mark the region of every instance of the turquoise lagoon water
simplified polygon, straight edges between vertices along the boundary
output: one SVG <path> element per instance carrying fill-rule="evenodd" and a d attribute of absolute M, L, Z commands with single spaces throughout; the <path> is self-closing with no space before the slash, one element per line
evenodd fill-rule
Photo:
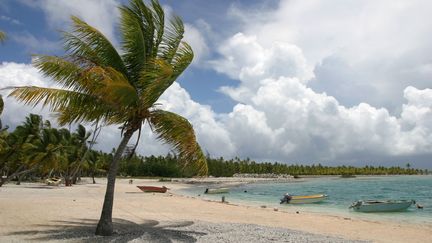
<path fill-rule="evenodd" d="M 220 201 L 223 195 L 228 202 L 233 203 L 254 206 L 266 205 L 268 207 L 276 207 L 281 210 L 292 211 L 302 211 L 313 212 L 379 221 L 391 221 L 411 223 L 423 223 L 432 224 L 432 176 L 381 176 L 375 177 L 339 178 L 331 177 L 303 179 L 295 180 L 294 182 L 274 183 L 255 183 L 242 185 L 231 188 L 230 193 L 209 195 L 203 194 L 206 186 L 197 186 L 185 189 L 179 192 L 182 194 L 211 200 Z M 406 211 L 401 212 L 381 213 L 368 213 L 354 212 L 348 208 L 354 200 L 366 200 L 368 199 L 412 199 L 425 207 L 421 210 L 413 206 Z M 279 199 L 287 192 L 294 195 L 321 194 L 326 194 L 330 197 L 325 202 L 314 204 L 295 205 L 279 204 Z"/>

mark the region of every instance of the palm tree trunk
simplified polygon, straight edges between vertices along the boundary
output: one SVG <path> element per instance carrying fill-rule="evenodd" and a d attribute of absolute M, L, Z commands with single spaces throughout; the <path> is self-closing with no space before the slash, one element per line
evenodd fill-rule
<path fill-rule="evenodd" d="M 82 156 L 82 157 L 78 165 L 75 170 L 72 174 L 72 183 L 75 184 L 76 184 L 77 180 L 77 174 L 86 159 L 87 153 L 91 151 L 93 146 L 96 142 L 96 140 L 98 137 L 101 131 L 102 127 L 103 126 L 99 125 L 99 122 L 96 122 L 95 127 L 95 129 L 92 135 L 92 139 L 91 139 L 89 147 L 86 150 Z M 85 143 L 84 144 L 85 146 Z"/>
<path fill-rule="evenodd" d="M 20 171 L 23 167 L 22 165 L 18 170 L 11 175 L 9 176 L 5 179 L 1 180 L 0 185 L 0 187 L 4 184 L 8 182 L 15 177 L 20 176 L 33 171 L 37 169 L 39 167 L 37 166 L 36 166 L 26 170 Z"/>
<path fill-rule="evenodd" d="M 118 147 L 114 156 L 108 172 L 107 179 L 107 185 L 102 212 L 96 231 L 96 235 L 110 236 L 113 232 L 112 217 L 113 202 L 114 198 L 114 193 L 116 177 L 118 169 L 118 164 L 125 149 L 129 141 L 136 129 L 134 130 L 130 130 L 126 131 L 122 140 Z"/>

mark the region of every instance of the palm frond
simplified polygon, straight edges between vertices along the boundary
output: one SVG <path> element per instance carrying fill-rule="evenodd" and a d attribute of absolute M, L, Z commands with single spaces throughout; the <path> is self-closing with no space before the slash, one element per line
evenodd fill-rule
<path fill-rule="evenodd" d="M 189 65 L 192 61 L 193 57 L 193 53 L 191 47 L 186 43 L 182 43 L 181 47 L 179 48 L 172 61 L 172 65 L 170 65 L 161 59 L 156 60 L 152 66 L 153 69 L 147 68 L 146 72 L 142 72 L 140 81 L 145 88 L 140 96 L 144 107 L 149 107 L 153 105 L 159 98 L 173 83 L 182 73 Z"/>
<path fill-rule="evenodd" d="M 90 60 L 91 60 L 97 56 L 98 64 L 104 66 L 110 66 L 114 68 L 118 71 L 122 73 L 126 76 L 128 76 L 127 70 L 120 55 L 108 39 L 99 31 L 95 28 L 89 25 L 84 21 L 77 17 L 73 16 L 71 17 L 73 24 L 73 34 L 67 34 L 63 36 L 65 43 L 66 51 L 73 53 L 74 55 L 87 57 L 87 53 Z"/>
<path fill-rule="evenodd" d="M 176 16 L 173 16 L 170 21 L 168 26 L 166 27 L 163 38 L 161 43 L 159 56 L 165 60 L 169 63 L 171 63 L 171 61 L 174 57 L 177 52 L 178 47 L 179 48 L 181 41 L 183 38 L 184 30 L 184 26 L 182 21 L 180 17 Z"/>
<path fill-rule="evenodd" d="M 40 55 L 35 57 L 33 63 L 45 76 L 50 77 L 55 81 L 63 86 L 63 88 L 82 93 L 90 94 L 98 97 L 106 102 L 114 105 L 120 102 L 124 105 L 129 105 L 137 101 L 138 97 L 134 88 L 128 83 L 127 78 L 122 73 L 111 67 L 92 66 L 83 68 L 76 64 L 63 58 L 54 56 L 44 56 Z"/>
<path fill-rule="evenodd" d="M 112 107 L 104 103 L 104 101 L 93 96 L 73 91 L 50 88 L 44 88 L 32 86 L 25 86 L 21 87 L 9 87 L 14 90 L 8 95 L 13 97 L 27 105 L 35 106 L 39 104 L 43 106 L 49 106 L 51 111 L 57 112 L 60 118 L 63 117 L 68 117 L 72 121 L 68 121 L 64 119 L 59 120 L 61 126 L 70 122 L 88 121 L 98 118 L 105 119 L 112 111 Z"/>
<path fill-rule="evenodd" d="M 173 71 L 172 67 L 162 59 L 158 59 L 148 64 L 148 68 L 146 68 L 146 71 L 143 71 L 140 76 L 140 82 L 144 89 L 140 95 L 141 103 L 144 108 L 148 108 L 152 106 L 158 99 L 162 94 L 174 81 L 174 79 L 172 79 Z"/>
<path fill-rule="evenodd" d="M 129 5 L 120 7 L 121 17 L 121 28 L 123 36 L 123 46 L 124 54 L 122 56 L 131 76 L 131 81 L 135 87 L 140 88 L 138 83 L 139 76 L 148 61 L 155 58 L 158 52 L 158 47 L 161 42 L 164 31 L 164 14 L 163 9 L 157 1 L 152 1 L 151 6 L 147 6 L 142 0 L 132 0 Z"/>
<path fill-rule="evenodd" d="M 151 56 L 155 57 L 157 55 L 160 43 L 162 42 L 165 28 L 165 14 L 163 9 L 159 2 L 157 0 L 151 0 L 153 18 L 155 29 L 155 38 L 154 36 L 155 42 L 154 40 L 153 55 Z"/>
<path fill-rule="evenodd" d="M 205 175 L 208 171 L 207 163 L 204 155 L 196 140 L 195 134 L 192 125 L 183 117 L 171 112 L 159 110 L 155 110 L 150 113 L 149 121 L 152 128 L 157 135 L 159 140 L 171 145 L 178 153 L 180 159 L 184 166 L 191 166 L 195 168 L 199 175 Z"/>
<path fill-rule="evenodd" d="M 181 42 L 180 46 L 175 54 L 171 64 L 172 64 L 174 72 L 173 73 L 173 79 L 177 79 L 190 64 L 192 62 L 194 55 L 193 51 L 189 44 L 185 42 Z"/>

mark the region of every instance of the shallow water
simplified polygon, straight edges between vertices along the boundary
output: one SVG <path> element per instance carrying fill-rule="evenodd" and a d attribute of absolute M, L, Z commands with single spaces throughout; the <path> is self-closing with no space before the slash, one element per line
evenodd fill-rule
<path fill-rule="evenodd" d="M 297 181 L 284 183 L 255 183 L 238 186 L 231 189 L 229 193 L 210 195 L 202 194 L 207 186 L 198 186 L 182 190 L 180 193 L 191 196 L 198 196 L 207 199 L 220 201 L 223 195 L 228 202 L 254 206 L 265 205 L 268 207 L 277 207 L 282 210 L 293 211 L 303 211 L 314 212 L 373 220 L 382 221 L 380 220 L 413 223 L 425 223 L 432 224 L 432 176 L 380 176 L 378 177 L 336 178 L 324 178 L 302 179 Z M 348 208 L 354 200 L 367 200 L 369 199 L 412 199 L 425 207 L 421 210 L 413 206 L 406 211 L 401 212 L 381 213 L 368 213 L 354 212 Z M 325 202 L 314 204 L 295 205 L 279 204 L 279 199 L 287 192 L 293 195 L 324 194 L 330 195 Z"/>

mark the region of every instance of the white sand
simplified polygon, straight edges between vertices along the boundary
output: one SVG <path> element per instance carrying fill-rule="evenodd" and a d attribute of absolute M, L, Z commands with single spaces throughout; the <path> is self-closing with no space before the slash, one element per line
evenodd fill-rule
<path fill-rule="evenodd" d="M 164 185 L 175 190 L 188 185 L 150 180 L 135 180 L 133 185 L 128 185 L 128 179 L 117 180 L 113 218 L 117 218 L 116 229 L 119 234 L 110 238 L 96 238 L 97 241 L 140 242 L 240 242 L 256 241 L 293 242 L 344 242 L 340 239 L 380 242 L 432 242 L 432 225 L 424 225 L 377 222 L 308 213 L 297 214 L 288 212 L 275 211 L 271 208 L 259 208 L 233 205 L 204 201 L 200 199 L 174 195 L 170 193 L 164 194 L 142 193 L 135 185 Z M 99 178 L 96 185 L 90 184 L 77 185 L 72 187 L 50 187 L 40 184 L 23 184 L 19 186 L 8 184 L 0 188 L 0 242 L 45 241 L 83 241 L 94 242 L 93 231 L 100 215 L 105 189 L 105 180 Z"/>

